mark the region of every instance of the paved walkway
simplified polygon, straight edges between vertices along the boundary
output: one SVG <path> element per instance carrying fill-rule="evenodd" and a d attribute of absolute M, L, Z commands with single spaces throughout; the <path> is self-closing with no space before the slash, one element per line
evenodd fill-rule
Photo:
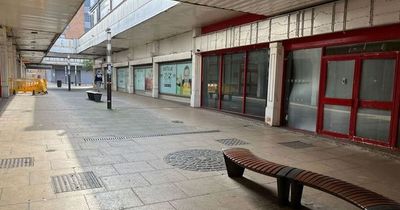
<path fill-rule="evenodd" d="M 227 177 L 223 167 L 220 149 L 228 147 L 215 140 L 226 139 L 241 140 L 249 143 L 239 146 L 249 148 L 257 154 L 272 161 L 331 175 L 376 191 L 400 202 L 400 161 L 395 157 L 389 157 L 354 146 L 338 144 L 333 141 L 279 128 L 270 128 L 260 122 L 202 109 L 194 109 L 187 106 L 167 101 L 120 93 L 114 93 L 114 111 L 107 111 L 105 103 L 97 103 L 87 100 L 84 91 L 80 89 L 69 92 L 63 89 L 50 89 L 48 95 L 41 96 L 19 95 L 6 100 L 1 100 L 0 121 L 0 159 L 28 157 L 20 160 L 20 164 L 9 162 L 8 167 L 13 167 L 0 169 L 0 210 L 21 209 L 74 209 L 228 209 L 282 209 L 277 205 L 276 192 L 276 183 L 274 179 L 246 171 L 245 178 L 236 181 Z M 355 208 L 345 202 L 326 194 L 306 188 L 303 203 L 309 209 L 351 209 Z M 279 143 L 298 141 L 313 145 L 312 147 L 295 149 Z M 232 143 L 243 143 L 238 140 Z"/>

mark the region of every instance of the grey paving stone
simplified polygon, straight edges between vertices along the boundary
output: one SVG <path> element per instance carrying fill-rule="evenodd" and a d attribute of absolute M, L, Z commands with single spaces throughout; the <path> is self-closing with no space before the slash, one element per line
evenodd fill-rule
<path fill-rule="evenodd" d="M 30 210 L 57 210 L 78 210 L 76 209 L 83 210 L 89 210 L 89 208 L 84 197 L 82 196 L 76 196 L 72 197 L 62 198 L 33 202 L 30 203 Z"/>
<path fill-rule="evenodd" d="M 103 177 L 101 179 L 106 186 L 107 189 L 112 190 L 124 189 L 134 187 L 139 187 L 146 186 L 150 185 L 148 181 L 147 181 L 139 174 L 125 174 L 123 175 L 118 175 Z"/>
<path fill-rule="evenodd" d="M 108 165 L 110 164 L 123 163 L 128 161 L 123 157 L 119 155 L 108 155 L 106 156 L 100 156 L 88 157 L 92 165 Z"/>
<path fill-rule="evenodd" d="M 135 192 L 144 203 L 147 204 L 162 202 L 178 199 L 188 197 L 185 193 L 175 186 L 171 184 L 167 184 L 163 185 L 158 185 L 146 187 L 136 188 L 134 190 Z"/>
<path fill-rule="evenodd" d="M 140 200 L 134 193 L 131 189 L 124 189 L 126 190 L 122 190 L 106 192 L 86 195 L 85 196 L 88 204 L 90 208 L 90 210 L 108 210 L 121 209 L 143 205 L 143 204 Z"/>
<path fill-rule="evenodd" d="M 175 210 L 175 209 L 172 205 L 167 202 L 163 203 L 153 204 L 137 207 L 131 208 L 126 209 L 129 210 Z"/>
<path fill-rule="evenodd" d="M 139 152 L 141 153 L 133 152 L 129 152 L 131 153 L 126 153 L 121 155 L 126 159 L 131 162 L 137 161 L 141 161 L 154 160 L 159 159 L 158 157 L 149 152 Z"/>
<path fill-rule="evenodd" d="M 130 162 L 132 163 L 128 163 L 114 164 L 115 169 L 121 174 L 130 174 L 139 172 L 148 171 L 154 170 L 155 169 L 148 164 L 149 163 L 143 162 Z"/>
<path fill-rule="evenodd" d="M 186 178 L 176 170 L 174 169 L 163 169 L 165 170 L 160 170 L 145 172 L 141 172 L 141 175 L 148 181 L 153 185 L 159 184 L 176 182 L 186 180 Z"/>

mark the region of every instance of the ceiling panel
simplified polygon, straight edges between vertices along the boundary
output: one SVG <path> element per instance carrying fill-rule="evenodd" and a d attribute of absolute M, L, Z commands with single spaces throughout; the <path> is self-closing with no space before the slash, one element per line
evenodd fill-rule
<path fill-rule="evenodd" d="M 0 0 L 0 24 L 9 28 L 7 35 L 13 37 L 17 46 L 17 50 L 20 51 L 24 61 L 29 62 L 40 62 L 45 54 L 47 53 L 53 43 L 63 31 L 66 26 L 78 10 L 82 4 L 84 0 Z"/>
<path fill-rule="evenodd" d="M 320 4 L 332 1 L 333 0 L 234 0 L 236 1 L 228 0 L 178 0 L 178 1 L 186 3 L 201 5 L 218 8 L 249 13 L 267 16 L 271 16 L 280 14 Z"/>

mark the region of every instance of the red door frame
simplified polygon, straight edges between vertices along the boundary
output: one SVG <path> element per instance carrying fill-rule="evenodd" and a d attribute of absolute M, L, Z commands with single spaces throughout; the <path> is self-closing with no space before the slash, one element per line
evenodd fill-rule
<path fill-rule="evenodd" d="M 400 86 L 395 82 L 399 80 L 400 72 L 400 65 L 399 52 L 383 52 L 381 53 L 369 53 L 345 55 L 324 56 L 321 63 L 322 63 L 320 83 L 319 103 L 318 108 L 317 133 L 328 135 L 341 138 L 349 138 L 354 141 L 381 146 L 394 148 L 397 140 L 399 117 L 399 108 L 398 103 L 400 95 Z M 391 102 L 371 101 L 367 101 L 359 99 L 362 68 L 362 61 L 368 59 L 395 59 L 396 63 L 395 66 L 392 101 Z M 328 61 L 344 61 L 347 60 L 355 60 L 353 84 L 352 99 L 346 99 L 326 98 L 325 96 L 327 77 L 327 67 Z M 391 116 L 388 143 L 366 138 L 357 137 L 355 132 L 357 120 L 357 113 L 359 108 L 370 108 L 380 110 L 386 110 L 391 112 Z M 325 104 L 338 105 L 351 107 L 349 134 L 342 134 L 323 130 L 323 120 L 324 106 Z"/>

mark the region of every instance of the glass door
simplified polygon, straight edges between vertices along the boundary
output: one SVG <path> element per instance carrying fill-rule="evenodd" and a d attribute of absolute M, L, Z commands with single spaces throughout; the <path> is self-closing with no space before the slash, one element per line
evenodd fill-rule
<path fill-rule="evenodd" d="M 384 53 L 380 54 L 344 56 L 325 57 L 322 64 L 321 87 L 319 113 L 318 132 L 344 138 L 351 138 L 357 141 L 370 142 L 376 144 L 388 145 L 391 143 L 392 135 L 397 132 L 397 128 L 393 128 L 392 122 L 395 121 L 393 113 L 395 109 L 394 101 L 395 97 L 396 60 L 396 54 Z"/>
<path fill-rule="evenodd" d="M 321 104 L 320 108 L 322 118 L 320 124 L 322 132 L 341 137 L 347 137 L 350 133 L 350 120 L 353 101 L 353 87 L 356 61 L 353 59 L 339 59 L 333 60 L 323 60 L 323 64 L 325 67 L 322 72 L 323 80 L 323 85 L 324 87 L 321 92 Z"/>

